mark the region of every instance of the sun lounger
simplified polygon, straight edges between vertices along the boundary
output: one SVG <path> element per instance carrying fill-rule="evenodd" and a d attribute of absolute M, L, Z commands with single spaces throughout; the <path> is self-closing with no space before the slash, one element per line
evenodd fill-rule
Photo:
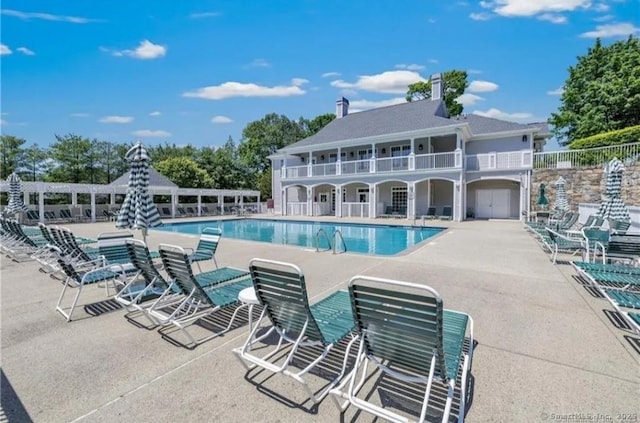
<path fill-rule="evenodd" d="M 189 260 L 196 263 L 201 272 L 200 262 L 206 260 L 213 260 L 217 269 L 219 267 L 215 258 L 215 254 L 223 232 L 218 228 L 204 228 L 201 233 L 198 243 L 195 249 L 185 249 L 191 251 L 188 256 Z"/>
<path fill-rule="evenodd" d="M 256 295 L 263 307 L 259 322 L 255 326 L 243 346 L 233 350 L 242 363 L 249 370 L 257 366 L 270 372 L 283 374 L 292 378 L 304 386 L 309 397 L 315 403 L 320 402 L 339 381 L 345 373 L 349 352 L 355 339 L 352 333 L 355 325 L 349 302 L 349 297 L 347 291 L 336 291 L 311 306 L 308 301 L 304 276 L 300 268 L 292 264 L 268 260 L 253 259 L 250 264 L 251 275 Z M 320 392 L 314 394 L 303 377 L 326 357 L 332 349 L 341 340 L 351 338 L 339 372 L 335 378 Z M 291 365 L 301 348 L 306 346 L 318 346 L 321 351 L 317 357 L 309 358 L 310 364 L 300 370 L 294 370 Z M 255 355 L 252 347 L 268 337 L 274 331 L 279 337 L 276 348 L 262 356 Z M 261 323 L 267 320 L 271 322 L 271 328 L 263 334 L 258 335 Z M 288 350 L 282 362 L 272 358 L 280 356 L 283 350 Z"/>
<path fill-rule="evenodd" d="M 609 227 L 612 234 L 614 234 L 625 235 L 629 229 L 630 227 L 630 222 L 626 221 L 613 220 L 609 220 Z"/>
<path fill-rule="evenodd" d="M 442 215 L 438 217 L 440 218 L 438 219 L 445 220 L 452 220 L 452 206 L 444 206 L 443 209 Z"/>
<path fill-rule="evenodd" d="M 448 422 L 456 392 L 457 379 L 461 381 L 459 390 L 460 404 L 457 411 L 459 423 L 464 420 L 468 375 L 471 365 L 473 349 L 473 320 L 468 314 L 444 309 L 441 297 L 435 290 L 425 285 L 356 275 L 349 283 L 349 291 L 359 339 L 359 347 L 354 368 L 339 386 L 332 390 L 332 397 L 342 411 L 350 405 L 386 420 L 397 422 L 413 421 L 415 417 L 408 418 L 388 408 L 383 408 L 370 402 L 371 395 L 361 399 L 357 395 L 371 375 L 367 371 L 368 364 L 372 364 L 387 377 L 396 381 L 393 386 L 401 387 L 408 383 L 419 383 L 424 396 L 419 405 L 419 422 L 425 421 L 432 389 L 436 385 L 447 392 L 442 414 L 442 422 Z M 438 393 L 435 397 L 446 395 Z"/>
<path fill-rule="evenodd" d="M 428 207 L 427 212 L 427 214 L 422 216 L 422 218 L 429 219 L 431 220 L 436 218 L 436 207 Z"/>
<path fill-rule="evenodd" d="M 181 331 L 188 338 L 188 343 L 183 345 L 188 348 L 193 348 L 205 341 L 220 335 L 230 330 L 239 311 L 249 305 L 244 304 L 237 307 L 228 323 L 227 327 L 207 337 L 197 340 L 186 330 L 191 323 L 225 308 L 238 305 L 238 295 L 240 291 L 251 286 L 251 281 L 247 272 L 240 269 L 224 268 L 196 276 L 194 275 L 186 253 L 181 247 L 161 244 L 159 249 L 164 267 L 172 283 L 176 285 L 184 296 L 184 300 L 178 305 L 168 309 L 161 307 L 152 307 L 149 312 L 159 323 L 165 326 L 170 325 Z M 160 331 L 162 335 L 168 337 L 167 331 L 163 327 Z M 174 342 L 178 341 L 172 338 Z"/>
<path fill-rule="evenodd" d="M 544 243 L 552 257 L 552 263 L 556 265 L 558 253 L 562 253 L 574 255 L 581 252 L 584 261 L 587 248 L 584 239 L 566 236 L 551 229 L 547 228 L 548 238 L 543 238 Z"/>

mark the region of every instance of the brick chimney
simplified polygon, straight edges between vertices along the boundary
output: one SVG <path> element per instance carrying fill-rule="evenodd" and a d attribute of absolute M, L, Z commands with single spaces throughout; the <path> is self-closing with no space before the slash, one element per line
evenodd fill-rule
<path fill-rule="evenodd" d="M 348 99 L 344 98 L 345 97 L 340 97 L 336 102 L 336 118 L 341 118 L 347 116 L 348 114 L 349 103 Z"/>
<path fill-rule="evenodd" d="M 430 77 L 431 83 L 431 100 L 441 100 L 443 96 L 443 85 L 441 75 L 440 73 L 435 73 Z"/>

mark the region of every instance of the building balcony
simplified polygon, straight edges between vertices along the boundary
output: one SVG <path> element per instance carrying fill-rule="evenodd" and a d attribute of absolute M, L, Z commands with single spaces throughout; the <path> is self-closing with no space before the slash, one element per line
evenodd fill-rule
<path fill-rule="evenodd" d="M 466 155 L 466 163 L 465 170 L 470 171 L 514 170 L 532 169 L 533 165 L 533 150 L 523 150 L 521 151 L 516 151 L 495 153 L 497 152 L 472 155 Z"/>
<path fill-rule="evenodd" d="M 313 177 L 337 176 L 371 174 L 384 174 L 396 172 L 423 172 L 462 169 L 462 155 L 460 150 L 448 152 L 394 157 L 388 157 L 376 159 L 355 160 L 329 163 L 287 167 L 281 169 L 281 178 L 286 180 Z"/>

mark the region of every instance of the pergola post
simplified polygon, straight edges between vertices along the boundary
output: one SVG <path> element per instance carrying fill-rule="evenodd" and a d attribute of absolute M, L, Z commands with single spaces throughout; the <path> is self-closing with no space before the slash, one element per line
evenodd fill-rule
<path fill-rule="evenodd" d="M 71 201 L 72 202 L 72 206 L 77 206 L 77 192 L 72 192 Z"/>
<path fill-rule="evenodd" d="M 257 198 L 257 207 L 258 213 L 262 213 L 261 203 L 260 198 L 260 193 L 258 193 Z"/>
<path fill-rule="evenodd" d="M 176 205 L 178 201 L 177 193 L 176 191 L 172 191 L 171 196 L 171 203 L 172 205 L 171 210 L 172 218 L 175 218 L 176 212 Z"/>
<path fill-rule="evenodd" d="M 222 195 L 218 195 L 218 206 L 220 210 L 221 215 L 224 215 L 224 196 Z"/>
<path fill-rule="evenodd" d="M 96 195 L 95 190 L 92 189 L 90 196 L 91 217 L 91 222 L 94 223 L 96 222 Z"/>
<path fill-rule="evenodd" d="M 202 195 L 198 194 L 197 199 L 197 216 L 201 217 L 201 196 Z"/>
<path fill-rule="evenodd" d="M 44 186 L 40 185 L 38 194 L 39 204 L 39 222 L 43 224 L 45 220 L 44 215 L 45 208 L 44 199 Z"/>

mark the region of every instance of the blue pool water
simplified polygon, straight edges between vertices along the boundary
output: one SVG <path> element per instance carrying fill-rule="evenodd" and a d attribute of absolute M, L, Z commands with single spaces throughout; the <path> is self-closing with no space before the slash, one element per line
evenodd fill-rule
<path fill-rule="evenodd" d="M 204 227 L 214 227 L 222 229 L 223 237 L 254 241 L 301 246 L 315 249 L 315 236 L 321 228 L 331 237 L 335 229 L 339 229 L 342 233 L 348 252 L 381 255 L 394 255 L 427 239 L 445 230 L 444 228 L 395 226 L 360 224 L 336 224 L 324 222 L 313 222 L 257 219 L 235 219 L 231 220 L 217 220 L 194 222 L 170 223 L 154 229 L 165 231 L 199 235 Z M 320 248 L 327 248 L 328 244 L 325 238 L 320 237 Z"/>

